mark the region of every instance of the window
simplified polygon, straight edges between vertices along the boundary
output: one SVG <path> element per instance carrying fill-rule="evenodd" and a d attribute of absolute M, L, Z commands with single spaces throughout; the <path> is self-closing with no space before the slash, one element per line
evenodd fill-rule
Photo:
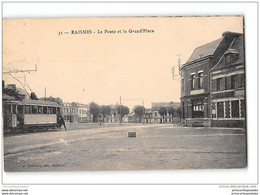
<path fill-rule="evenodd" d="M 27 105 L 25 107 L 25 114 L 30 114 L 30 107 L 31 106 Z"/>
<path fill-rule="evenodd" d="M 38 108 L 38 114 L 42 114 L 43 112 L 43 108 L 44 107 L 40 106 Z"/>
<path fill-rule="evenodd" d="M 225 62 L 227 65 L 232 63 L 236 61 L 237 61 L 237 60 L 239 56 L 239 54 L 237 50 L 231 49 L 233 50 L 231 54 L 231 52 L 226 54 L 225 55 Z"/>
<path fill-rule="evenodd" d="M 47 107 L 45 105 L 43 108 L 43 113 L 46 114 L 47 114 Z"/>
<path fill-rule="evenodd" d="M 236 76 L 238 77 L 237 80 L 237 87 L 239 88 L 243 88 L 245 85 L 245 81 L 244 74 L 240 74 Z"/>
<path fill-rule="evenodd" d="M 216 90 L 219 91 L 220 91 L 221 87 L 221 78 L 218 78 L 216 81 Z"/>
<path fill-rule="evenodd" d="M 199 86 L 197 87 L 202 88 L 203 86 L 203 72 L 199 72 L 201 73 L 198 73 L 198 84 Z"/>
<path fill-rule="evenodd" d="M 191 89 L 194 89 L 195 87 L 195 74 L 191 75 Z"/>
<path fill-rule="evenodd" d="M 237 75 L 232 75 L 231 78 L 231 89 L 235 89 L 237 79 Z"/>
<path fill-rule="evenodd" d="M 223 102 L 217 102 L 217 117 L 220 118 L 224 118 L 224 106 Z"/>
<path fill-rule="evenodd" d="M 53 107 L 53 114 L 54 114 L 58 113 L 56 111 L 56 107 Z"/>
<path fill-rule="evenodd" d="M 240 100 L 241 104 L 241 117 L 244 118 L 245 116 L 245 100 L 243 99 L 244 100 Z"/>
<path fill-rule="evenodd" d="M 23 107 L 24 106 L 20 105 L 18 107 L 18 112 L 19 114 L 23 114 Z"/>
<path fill-rule="evenodd" d="M 52 114 L 52 107 L 48 107 L 48 114 Z"/>
<path fill-rule="evenodd" d="M 239 117 L 239 101 L 237 100 L 233 101 L 231 101 L 232 113 L 232 117 Z"/>
<path fill-rule="evenodd" d="M 38 106 L 32 106 L 32 114 L 37 114 L 38 110 Z"/>
<path fill-rule="evenodd" d="M 204 105 L 202 101 L 194 101 L 192 102 L 193 114 L 193 118 L 200 118 L 204 117 Z"/>
<path fill-rule="evenodd" d="M 216 104 L 214 101 L 211 105 L 212 115 L 213 118 L 216 118 Z"/>
<path fill-rule="evenodd" d="M 12 105 L 12 114 L 16 114 L 17 113 L 16 109 L 16 105 Z"/>
<path fill-rule="evenodd" d="M 225 56 L 225 62 L 226 64 L 230 64 L 231 62 L 231 54 L 230 56 L 229 54 Z"/>
<path fill-rule="evenodd" d="M 60 109 L 61 108 L 57 107 L 57 114 L 60 114 Z"/>

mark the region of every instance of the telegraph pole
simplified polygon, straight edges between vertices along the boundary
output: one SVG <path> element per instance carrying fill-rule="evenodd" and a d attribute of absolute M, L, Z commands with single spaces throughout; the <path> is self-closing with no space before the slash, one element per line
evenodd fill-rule
<path fill-rule="evenodd" d="M 180 74 L 180 70 L 181 60 L 181 54 L 177 54 L 178 58 L 177 65 L 179 70 L 179 74 Z"/>
<path fill-rule="evenodd" d="M 35 64 L 35 69 L 33 70 L 18 70 L 20 69 L 8 71 L 3 72 L 3 74 L 8 74 L 21 84 L 28 96 L 30 96 L 30 95 L 27 91 L 24 85 L 25 83 L 30 90 L 32 93 L 32 90 L 26 81 L 26 77 L 24 77 L 24 84 L 18 79 L 13 76 L 12 74 L 20 73 L 24 73 L 28 72 L 28 73 L 32 72 L 36 72 L 37 70 L 37 64 Z"/>
<path fill-rule="evenodd" d="M 181 60 L 181 54 L 177 54 L 178 58 L 177 61 L 177 65 L 174 65 L 172 68 L 172 79 L 175 80 L 175 78 L 180 76 L 180 72 Z M 178 77 L 177 79 L 179 79 Z M 177 69 L 179 70 L 176 70 Z"/>

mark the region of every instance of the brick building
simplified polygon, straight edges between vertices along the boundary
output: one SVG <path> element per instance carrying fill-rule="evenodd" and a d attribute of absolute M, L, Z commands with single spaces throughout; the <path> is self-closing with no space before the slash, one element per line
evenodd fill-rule
<path fill-rule="evenodd" d="M 230 46 L 226 51 L 218 63 L 212 68 L 210 72 L 211 80 L 211 88 L 210 92 L 211 98 L 211 108 L 212 126 L 218 126 L 241 127 L 245 127 L 245 118 L 246 114 L 245 99 L 245 80 L 244 45 L 244 41 L 242 33 L 241 35 L 235 36 Z"/>
<path fill-rule="evenodd" d="M 188 126 L 211 126 L 212 119 L 211 112 L 211 97 L 210 93 L 211 83 L 210 72 L 223 57 L 225 53 L 231 45 L 235 38 L 236 38 L 242 34 L 230 32 L 223 33 L 221 38 L 206 44 L 199 47 L 194 50 L 191 56 L 186 63 L 182 65 L 180 69 L 181 79 L 181 103 L 182 123 Z"/>

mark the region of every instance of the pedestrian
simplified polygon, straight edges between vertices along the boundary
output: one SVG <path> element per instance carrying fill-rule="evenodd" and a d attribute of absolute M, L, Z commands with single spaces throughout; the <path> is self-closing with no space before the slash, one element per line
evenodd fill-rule
<path fill-rule="evenodd" d="M 60 128 L 61 128 L 62 124 L 64 126 L 65 130 L 67 130 L 66 127 L 64 119 L 62 116 L 63 115 L 58 115 L 58 121 L 57 122 Z"/>
<path fill-rule="evenodd" d="M 66 127 L 65 122 L 63 117 L 61 115 L 61 119 L 60 120 L 62 125 L 64 126 L 65 130 L 67 130 Z"/>

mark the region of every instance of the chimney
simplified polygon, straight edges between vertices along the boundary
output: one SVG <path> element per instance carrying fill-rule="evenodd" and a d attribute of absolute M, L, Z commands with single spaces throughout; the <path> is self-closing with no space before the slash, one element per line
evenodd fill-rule
<path fill-rule="evenodd" d="M 222 37 L 226 36 L 229 37 L 233 37 L 234 38 L 239 36 L 243 34 L 235 32 L 227 31 L 222 33 Z"/>

